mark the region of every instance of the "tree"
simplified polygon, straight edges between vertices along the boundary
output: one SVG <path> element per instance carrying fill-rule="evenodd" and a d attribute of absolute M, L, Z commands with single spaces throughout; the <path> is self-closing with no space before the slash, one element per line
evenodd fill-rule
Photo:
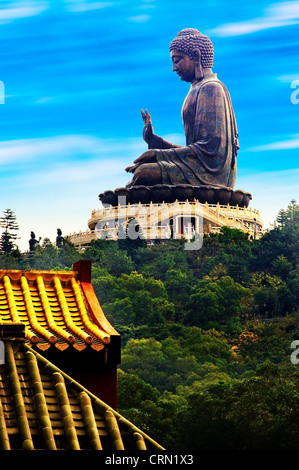
<path fill-rule="evenodd" d="M 17 234 L 14 232 L 19 229 L 16 217 L 14 213 L 11 209 L 7 209 L 3 211 L 3 215 L 0 219 L 0 227 L 4 229 L 4 230 L 1 236 L 0 243 L 0 250 L 1 254 L 9 254 L 14 250 L 15 246 L 15 241 L 17 238 Z"/>
<path fill-rule="evenodd" d="M 204 328 L 210 328 L 215 326 L 219 329 L 221 324 L 225 324 L 231 319 L 240 315 L 241 311 L 242 300 L 250 296 L 250 291 L 235 281 L 229 276 L 224 276 L 220 279 L 213 280 L 209 276 L 201 280 L 191 289 L 191 293 L 189 301 L 187 305 L 186 323 Z"/>
<path fill-rule="evenodd" d="M 298 220 L 299 209 L 299 205 L 297 204 L 295 199 L 292 199 L 289 204 L 286 210 L 282 209 L 278 212 L 276 219 L 277 224 L 281 227 L 285 226 L 286 225 L 291 222 L 291 223 L 296 219 Z"/>
<path fill-rule="evenodd" d="M 133 270 L 130 274 L 123 274 L 118 277 L 114 276 L 108 271 L 110 268 L 108 264 L 103 268 L 101 262 L 99 266 L 93 268 L 93 285 L 95 292 L 99 299 L 104 310 L 105 314 L 115 327 L 132 325 L 137 326 L 145 325 L 152 326 L 158 324 L 162 324 L 173 319 L 175 312 L 175 308 L 172 302 L 168 299 L 168 295 L 163 282 L 159 279 L 147 278 Z M 125 251 L 121 254 L 126 256 Z"/>
<path fill-rule="evenodd" d="M 168 240 L 167 242 L 160 244 L 156 244 L 150 247 L 144 248 L 140 248 L 135 258 L 136 267 L 140 273 L 147 277 L 155 277 L 156 279 L 160 279 L 164 281 L 169 270 L 176 269 L 180 269 L 181 272 L 189 273 L 189 269 L 183 243 L 179 240 Z"/>
<path fill-rule="evenodd" d="M 118 369 L 118 401 L 120 409 L 138 408 L 142 401 L 149 400 L 156 401 L 159 395 L 158 389 L 145 382 L 136 375 L 127 373 L 120 369 Z"/>
<path fill-rule="evenodd" d="M 43 239 L 42 243 L 42 247 L 46 247 L 52 244 L 51 240 L 47 237 Z"/>
<path fill-rule="evenodd" d="M 213 330 L 205 332 L 196 327 L 184 327 L 181 329 L 176 328 L 180 335 L 174 334 L 158 342 L 154 337 L 137 339 L 130 339 L 126 344 L 122 352 L 122 362 L 121 366 L 122 370 L 128 373 L 137 375 L 142 380 L 161 391 L 168 391 L 174 393 L 178 386 L 187 385 L 191 386 L 193 382 L 201 380 L 207 375 L 213 372 L 215 380 L 216 373 L 222 373 L 224 364 L 230 363 L 232 359 L 232 354 L 229 343 L 223 334 Z"/>
<path fill-rule="evenodd" d="M 284 255 L 280 255 L 273 261 L 272 268 L 272 274 L 273 274 L 280 277 L 281 279 L 285 280 L 289 278 L 290 277 L 290 273 L 292 269 L 292 263 L 288 261 Z"/>
<path fill-rule="evenodd" d="M 252 247 L 252 258 L 250 264 L 250 271 L 258 271 L 271 272 L 273 261 L 282 255 L 292 264 L 293 268 L 295 268 L 299 261 L 299 239 L 298 235 L 299 229 L 299 211 L 293 210 L 293 217 L 291 214 L 286 220 L 285 224 L 267 232 L 259 239 L 255 241 Z"/>
<path fill-rule="evenodd" d="M 131 258 L 127 255 L 126 251 L 119 250 L 116 244 L 114 244 L 112 249 L 107 250 L 103 253 L 101 262 L 101 266 L 106 269 L 112 275 L 118 277 L 124 273 L 129 274 L 134 270 L 134 264 Z"/>
<path fill-rule="evenodd" d="M 195 281 L 191 273 L 182 272 L 180 269 L 171 269 L 166 272 L 164 284 L 170 300 L 174 304 L 175 308 L 175 316 L 176 322 L 184 318 L 185 311 L 185 307 L 189 299 L 190 293 L 191 288 Z"/>

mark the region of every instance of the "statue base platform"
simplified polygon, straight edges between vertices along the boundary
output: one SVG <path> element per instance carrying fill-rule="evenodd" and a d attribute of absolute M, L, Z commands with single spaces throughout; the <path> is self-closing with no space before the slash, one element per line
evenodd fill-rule
<path fill-rule="evenodd" d="M 154 186 L 136 186 L 120 188 L 113 190 L 108 190 L 100 194 L 99 197 L 103 205 L 110 205 L 114 207 L 119 205 L 119 198 L 124 198 L 125 204 L 144 204 L 155 203 L 157 204 L 166 203 L 170 204 L 176 201 L 182 202 L 187 201 L 197 201 L 201 203 L 216 204 L 243 207 L 247 208 L 252 198 L 251 194 L 242 190 L 235 190 L 225 187 L 201 186 L 194 186 L 186 184 L 178 185 L 170 185 L 158 184 Z"/>
<path fill-rule="evenodd" d="M 125 204 L 116 206 L 106 205 L 100 209 L 92 211 L 91 217 L 88 221 L 89 231 L 70 235 L 69 240 L 79 248 L 87 247 L 91 241 L 99 238 L 103 239 L 114 240 L 128 237 L 128 228 L 138 226 L 140 231 L 136 234 L 136 238 L 143 238 L 149 242 L 155 240 L 178 239 L 183 238 L 191 240 L 195 233 L 203 236 L 219 232 L 223 226 L 241 230 L 253 238 L 259 238 L 263 232 L 263 224 L 258 210 L 250 208 L 236 206 L 204 203 L 184 201 L 184 202 L 175 201 L 174 203 Z"/>
<path fill-rule="evenodd" d="M 144 238 L 149 244 L 155 240 L 180 239 L 192 239 L 195 233 L 203 236 L 219 232 L 223 226 L 241 230 L 249 235 L 252 239 L 260 237 L 263 233 L 263 225 L 259 211 L 251 208 L 227 205 L 213 204 L 186 201 L 182 202 L 176 201 L 172 203 L 160 203 L 117 205 L 119 206 L 106 205 L 102 208 L 92 211 L 88 224 L 89 231 L 76 233 L 68 235 L 68 240 L 80 249 L 84 250 L 92 241 L 98 239 L 117 240 L 121 238 L 127 238 L 128 227 L 138 225 L 140 230 L 136 237 Z"/>

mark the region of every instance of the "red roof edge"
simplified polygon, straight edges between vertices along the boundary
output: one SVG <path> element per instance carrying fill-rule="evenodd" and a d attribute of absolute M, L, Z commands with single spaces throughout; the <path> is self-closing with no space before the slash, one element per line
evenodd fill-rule
<path fill-rule="evenodd" d="M 112 336 L 114 335 L 119 336 L 119 333 L 115 330 L 107 319 L 95 294 L 91 281 L 91 267 L 92 265 L 91 260 L 81 260 L 73 264 L 73 270 L 78 272 L 78 277 L 86 300 L 89 308 L 90 314 L 97 325 L 107 333 Z"/>

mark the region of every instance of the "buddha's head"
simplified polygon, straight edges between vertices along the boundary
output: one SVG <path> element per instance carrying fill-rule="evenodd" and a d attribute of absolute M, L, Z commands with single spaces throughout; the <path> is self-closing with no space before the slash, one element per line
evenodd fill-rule
<path fill-rule="evenodd" d="M 192 82 L 195 78 L 198 79 L 203 76 L 203 69 L 211 69 L 213 65 L 214 51 L 212 40 L 195 29 L 189 28 L 188 29 L 184 29 L 178 33 L 176 37 L 171 42 L 169 48 L 173 65 L 173 70 L 178 73 L 182 80 Z"/>

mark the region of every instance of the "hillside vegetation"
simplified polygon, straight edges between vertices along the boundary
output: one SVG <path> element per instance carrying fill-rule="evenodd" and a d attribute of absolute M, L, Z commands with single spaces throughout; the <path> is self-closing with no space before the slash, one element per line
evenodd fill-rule
<path fill-rule="evenodd" d="M 298 319 L 299 277 L 299 207 L 293 200 L 288 208 L 278 214 L 276 228 L 267 232 L 259 240 L 251 240 L 243 232 L 225 227 L 217 234 L 204 238 L 203 247 L 196 251 L 185 251 L 183 241 L 170 240 L 147 246 L 144 240 L 94 241 L 83 254 L 67 243 L 59 250 L 50 243 L 38 246 L 33 254 L 25 256 L 16 251 L 0 256 L 0 267 L 12 269 L 71 269 L 73 261 L 84 258 L 93 260 L 92 283 L 106 316 L 122 337 L 122 361 L 118 371 L 119 411 L 169 450 L 255 449 L 276 450 L 299 449 L 299 368 L 292 342 L 299 339 Z"/>

